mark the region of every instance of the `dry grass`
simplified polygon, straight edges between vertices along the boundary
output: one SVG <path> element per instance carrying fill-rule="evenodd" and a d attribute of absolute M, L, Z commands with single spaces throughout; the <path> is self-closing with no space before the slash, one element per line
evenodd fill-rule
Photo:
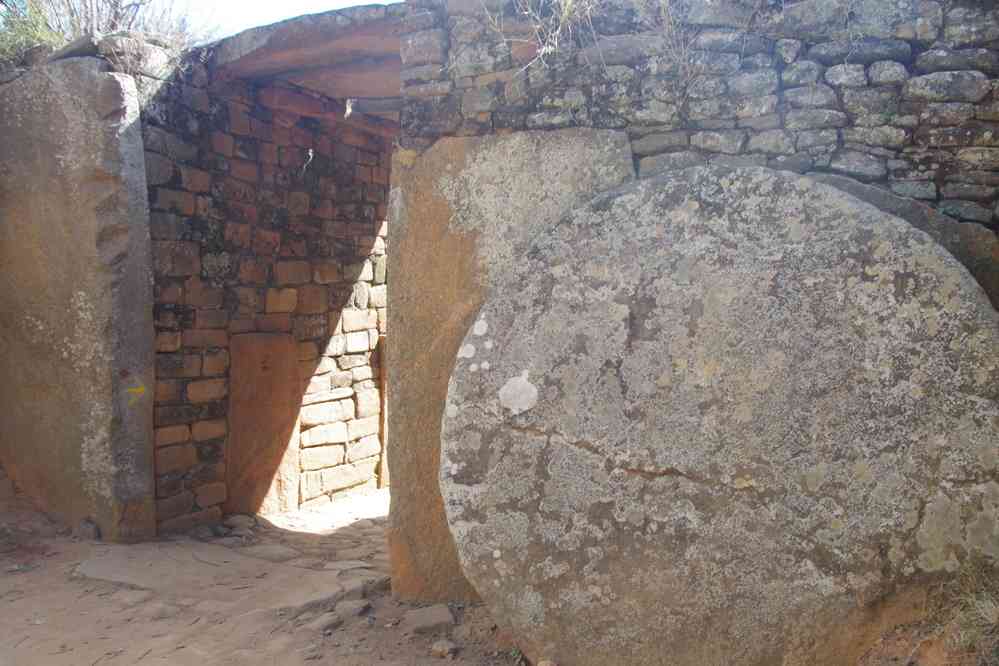
<path fill-rule="evenodd" d="M 965 566 L 949 593 L 953 604 L 952 616 L 948 624 L 952 647 L 968 657 L 967 663 L 976 666 L 999 666 L 999 570 L 992 564 L 976 561 Z"/>

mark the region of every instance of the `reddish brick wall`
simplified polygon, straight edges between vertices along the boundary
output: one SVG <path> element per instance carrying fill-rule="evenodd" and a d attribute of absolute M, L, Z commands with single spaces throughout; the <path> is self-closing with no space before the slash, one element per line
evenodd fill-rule
<path fill-rule="evenodd" d="M 325 101 L 291 90 L 262 89 L 236 82 L 210 87 L 207 69 L 196 61 L 185 64 L 179 80 L 168 83 L 140 77 L 145 111 L 143 116 L 154 257 L 157 367 L 155 430 L 158 522 L 161 533 L 220 519 L 225 493 L 230 335 L 248 332 L 286 332 L 297 339 L 302 382 L 300 495 L 303 503 L 329 502 L 329 494 L 375 481 L 381 457 L 378 339 L 386 326 L 385 224 L 391 140 L 338 121 L 304 119 L 288 111 L 289 102 L 322 105 Z"/>

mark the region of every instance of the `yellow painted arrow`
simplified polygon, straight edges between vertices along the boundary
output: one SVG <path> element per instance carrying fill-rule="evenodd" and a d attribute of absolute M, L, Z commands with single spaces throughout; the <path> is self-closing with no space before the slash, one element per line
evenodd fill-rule
<path fill-rule="evenodd" d="M 127 391 L 131 396 L 128 403 L 130 407 L 131 406 L 143 397 L 146 391 L 146 388 L 143 382 L 140 380 L 138 387 L 128 388 Z"/>

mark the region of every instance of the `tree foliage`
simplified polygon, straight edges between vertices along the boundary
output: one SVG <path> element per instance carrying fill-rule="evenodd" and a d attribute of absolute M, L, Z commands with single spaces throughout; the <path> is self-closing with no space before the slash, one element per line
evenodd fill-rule
<path fill-rule="evenodd" d="M 57 45 L 87 34 L 106 34 L 124 32 L 139 32 L 154 36 L 178 48 L 186 48 L 209 39 L 214 31 L 203 22 L 195 20 L 184 5 L 174 0 L 0 0 L 0 61 L 10 60 L 34 45 L 41 43 Z"/>

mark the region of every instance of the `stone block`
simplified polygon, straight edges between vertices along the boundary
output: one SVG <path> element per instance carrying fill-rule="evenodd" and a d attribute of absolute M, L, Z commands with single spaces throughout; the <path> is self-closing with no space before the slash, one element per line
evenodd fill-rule
<path fill-rule="evenodd" d="M 784 94 L 785 101 L 794 108 L 838 108 L 839 100 L 834 90 L 825 84 L 819 83 L 787 90 Z"/>
<path fill-rule="evenodd" d="M 830 67 L 825 73 L 825 81 L 833 86 L 840 87 L 865 87 L 868 83 L 867 73 L 864 66 L 857 64 L 841 64 Z"/>
<path fill-rule="evenodd" d="M 182 337 L 184 347 L 191 348 L 213 348 L 227 347 L 229 342 L 228 332 L 226 330 L 210 329 L 191 329 L 183 331 Z"/>
<path fill-rule="evenodd" d="M 790 130 L 802 130 L 845 127 L 848 123 L 847 116 L 841 112 L 832 110 L 820 109 L 803 109 L 786 112 L 785 127 Z"/>
<path fill-rule="evenodd" d="M 991 223 L 993 214 L 991 210 L 976 202 L 957 200 L 942 200 L 938 205 L 938 209 L 942 212 L 958 219 L 981 223 Z"/>
<path fill-rule="evenodd" d="M 153 246 L 153 267 L 156 274 L 168 277 L 185 277 L 199 274 L 201 270 L 200 247 L 198 243 L 182 241 L 154 241 Z"/>
<path fill-rule="evenodd" d="M 301 427 L 305 429 L 315 426 L 353 419 L 354 409 L 353 400 L 340 400 L 304 406 L 301 410 Z"/>
<path fill-rule="evenodd" d="M 400 53 L 403 67 L 411 67 L 416 65 L 437 64 L 446 62 L 447 44 L 447 35 L 445 31 L 440 29 L 432 29 L 402 35 Z"/>
<path fill-rule="evenodd" d="M 313 270 L 314 281 L 320 284 L 329 284 L 341 281 L 341 274 L 340 265 L 334 261 L 321 261 L 314 263 Z"/>
<path fill-rule="evenodd" d="M 771 130 L 752 135 L 750 137 L 747 149 L 752 152 L 760 152 L 774 154 L 793 154 L 795 151 L 795 142 L 794 135 L 790 132 L 782 130 Z"/>
<path fill-rule="evenodd" d="M 229 366 L 229 354 L 225 349 L 208 351 L 204 354 L 202 374 L 207 377 L 223 375 L 226 374 Z"/>
<path fill-rule="evenodd" d="M 380 428 L 380 419 L 376 416 L 364 418 L 355 419 L 348 422 L 348 432 L 350 440 L 359 439 L 366 436 L 379 434 Z"/>
<path fill-rule="evenodd" d="M 354 398 L 356 403 L 356 414 L 358 418 L 362 418 L 376 415 L 380 413 L 381 409 L 381 399 L 379 390 L 364 390 L 355 392 Z"/>
<path fill-rule="evenodd" d="M 298 287 L 298 301 L 296 309 L 299 314 L 317 314 L 325 312 L 329 310 L 329 292 L 327 287 L 323 285 L 311 284 L 306 284 Z"/>
<path fill-rule="evenodd" d="M 348 432 L 346 423 L 342 422 L 326 424 L 321 425 L 305 430 L 301 434 L 301 445 L 306 448 L 334 444 L 345 444 L 348 440 Z"/>
<path fill-rule="evenodd" d="M 341 311 L 341 323 L 343 331 L 349 333 L 368 329 L 370 326 L 369 310 L 362 310 L 350 308 Z"/>
<path fill-rule="evenodd" d="M 175 352 L 180 350 L 181 346 L 181 333 L 178 331 L 163 331 L 156 334 L 156 352 Z"/>
<path fill-rule="evenodd" d="M 156 447 L 166 446 L 188 442 L 191 437 L 191 430 L 189 426 L 185 424 L 170 426 L 161 428 L 157 428 L 154 433 L 154 441 Z"/>
<path fill-rule="evenodd" d="M 345 336 L 346 340 L 346 352 L 350 354 L 361 352 L 369 351 L 369 340 L 367 331 L 360 331 L 349 333 Z"/>
<path fill-rule="evenodd" d="M 201 376 L 202 356 L 195 354 L 157 354 L 155 361 L 157 378 L 189 378 Z"/>
<path fill-rule="evenodd" d="M 188 491 L 184 491 L 172 496 L 162 499 L 156 500 L 156 514 L 158 520 L 163 521 L 171 519 L 189 513 L 193 510 L 195 497 L 194 494 Z"/>
<path fill-rule="evenodd" d="M 909 77 L 908 71 L 903 64 L 893 61 L 880 61 L 872 64 L 869 68 L 868 73 L 871 85 L 877 86 L 886 85 L 897 85 L 905 83 Z"/>
<path fill-rule="evenodd" d="M 345 463 L 345 451 L 342 445 L 315 445 L 303 450 L 300 459 L 303 471 L 313 471 L 331 467 Z"/>
<path fill-rule="evenodd" d="M 312 278 L 312 268 L 308 261 L 277 261 L 274 266 L 274 271 L 275 279 L 278 285 L 293 285 L 304 284 L 310 282 Z"/>
<path fill-rule="evenodd" d="M 911 60 L 911 46 L 905 41 L 894 39 L 883 39 L 868 37 L 857 39 L 825 42 L 811 47 L 808 52 L 808 58 L 830 66 L 843 63 L 867 65 L 882 60 L 893 60 L 905 62 Z"/>
<path fill-rule="evenodd" d="M 844 150 L 837 153 L 833 158 L 830 164 L 830 170 L 865 180 L 870 180 L 884 177 L 887 173 L 884 159 L 865 153 L 849 150 Z"/>
<path fill-rule="evenodd" d="M 921 73 L 928 73 L 944 71 L 975 70 L 993 76 L 999 75 L 999 52 L 982 48 L 975 48 L 952 50 L 945 47 L 934 47 L 922 53 L 917 57 L 915 65 L 917 71 Z"/>
<path fill-rule="evenodd" d="M 378 435 L 369 435 L 356 442 L 351 443 L 347 448 L 347 460 L 351 462 L 355 462 L 369 458 L 373 456 L 377 456 L 381 454 L 381 443 Z"/>
<path fill-rule="evenodd" d="M 227 499 L 227 488 L 225 482 L 215 482 L 198 486 L 195 490 L 195 499 L 198 506 L 202 509 L 206 509 L 213 506 L 220 505 Z"/>
<path fill-rule="evenodd" d="M 904 98 L 918 101 L 937 102 L 965 102 L 976 103 L 981 101 L 991 92 L 991 83 L 985 74 L 975 71 L 965 71 L 949 72 L 937 72 L 912 78 L 905 85 L 903 94 Z"/>
<path fill-rule="evenodd" d="M 785 87 L 790 88 L 818 83 L 824 72 L 824 67 L 818 63 L 810 60 L 806 60 L 797 62 L 784 69 L 781 75 L 782 81 Z"/>
<path fill-rule="evenodd" d="M 326 355 L 334 357 L 340 356 L 346 353 L 346 338 L 342 335 L 332 335 L 329 339 L 323 352 Z M 333 313 L 329 316 L 332 318 L 335 317 L 338 322 L 340 317 L 338 313 Z"/>
<path fill-rule="evenodd" d="M 983 45 L 999 40 L 999 10 L 989 3 L 953 7 L 947 12 L 944 39 L 955 46 L 976 46 Z"/>
<path fill-rule="evenodd" d="M 264 301 L 264 310 L 268 312 L 294 312 L 298 305 L 298 290 L 290 287 L 282 289 L 268 289 Z"/>
<path fill-rule="evenodd" d="M 227 381 L 223 379 L 212 379 L 208 380 L 194 381 L 188 384 L 187 389 L 187 398 L 191 403 L 209 402 L 223 399 L 228 393 Z"/>
<path fill-rule="evenodd" d="M 156 472 L 159 475 L 186 471 L 198 464 L 197 451 L 193 445 L 187 444 L 172 446 L 157 449 L 155 454 Z"/>
<path fill-rule="evenodd" d="M 191 432 L 195 441 L 206 441 L 225 437 L 228 431 L 227 419 L 213 419 L 215 420 L 200 421 L 191 425 Z"/>
<path fill-rule="evenodd" d="M 706 163 L 706 158 L 700 153 L 692 151 L 682 151 L 661 154 L 642 158 L 639 162 L 639 175 L 643 177 L 660 172 L 684 169 Z"/>

